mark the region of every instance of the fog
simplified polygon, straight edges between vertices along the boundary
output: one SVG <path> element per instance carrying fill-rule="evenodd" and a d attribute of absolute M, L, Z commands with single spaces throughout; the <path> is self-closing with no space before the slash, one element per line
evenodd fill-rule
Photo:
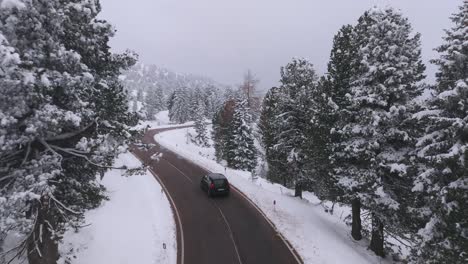
<path fill-rule="evenodd" d="M 441 44 L 445 29 L 451 26 L 449 16 L 456 11 L 462 0 L 328 0 L 324 1 L 312 0 L 237 0 L 233 1 L 209 0 L 102 0 L 103 12 L 101 17 L 112 23 L 117 29 L 117 33 L 111 44 L 114 51 L 119 52 L 128 49 L 136 51 L 140 56 L 140 62 L 159 65 L 178 72 L 191 73 L 210 77 L 219 82 L 232 85 L 240 83 L 245 70 L 251 69 L 260 80 L 260 89 L 267 89 L 277 84 L 279 77 L 280 67 L 286 64 L 293 57 L 303 57 L 309 59 L 315 66 L 318 73 L 324 73 L 329 56 L 334 35 L 343 24 L 354 24 L 362 13 L 373 6 L 390 6 L 400 9 L 410 20 L 415 31 L 422 34 L 422 55 L 427 67 L 428 81 L 433 81 L 436 68 L 427 61 L 438 56 L 433 49 Z"/>

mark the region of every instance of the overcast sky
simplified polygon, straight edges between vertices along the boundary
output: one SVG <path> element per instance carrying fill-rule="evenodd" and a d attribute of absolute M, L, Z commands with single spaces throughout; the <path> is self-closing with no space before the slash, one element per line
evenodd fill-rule
<path fill-rule="evenodd" d="M 292 57 L 303 57 L 311 60 L 319 74 L 325 71 L 334 35 L 341 26 L 349 23 L 354 24 L 359 16 L 366 10 L 375 5 L 384 7 L 391 6 L 402 10 L 403 14 L 409 18 L 415 31 L 422 33 L 423 51 L 423 59 L 427 65 L 429 59 L 438 56 L 432 49 L 440 44 L 444 29 L 451 26 L 449 16 L 456 11 L 462 0 L 131 0 L 101 0 L 103 11 L 101 17 L 106 19 L 116 27 L 117 35 L 111 42 L 112 49 L 119 52 L 129 48 L 139 53 L 141 62 L 162 66 L 178 72 L 191 73 L 210 77 L 219 82 L 231 85 L 240 83 L 244 72 L 250 68 L 260 80 L 260 88 L 267 89 L 278 83 L 280 67 L 289 62 Z M 427 73 L 429 80 L 434 80 L 435 67 L 428 65 Z"/>

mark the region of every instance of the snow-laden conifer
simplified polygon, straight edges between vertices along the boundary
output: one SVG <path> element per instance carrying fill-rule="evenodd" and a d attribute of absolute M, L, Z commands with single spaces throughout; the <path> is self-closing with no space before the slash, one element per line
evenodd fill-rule
<path fill-rule="evenodd" d="M 27 1 L 9 1 L 18 5 L 2 5 L 0 9 L 0 232 L 15 232 L 25 235 L 26 240 L 19 248 L 28 249 L 30 260 L 41 257 L 52 258 L 57 254 L 56 242 L 66 225 L 79 226 L 85 210 L 95 207 L 104 199 L 103 187 L 96 181 L 96 176 L 110 168 L 116 155 L 125 149 L 124 145 L 130 138 L 129 125 L 133 125 L 135 120 L 128 110 L 127 97 L 118 79 L 121 70 L 135 63 L 135 56 L 112 54 L 109 50 L 108 41 L 114 32 L 110 25 L 97 17 L 101 9 L 99 1 L 79 1 L 65 2 L 56 0 L 42 1 L 37 0 Z"/>
<path fill-rule="evenodd" d="M 412 114 L 407 104 L 421 92 L 417 84 L 423 77 L 424 67 L 421 62 L 420 35 L 412 33 L 411 24 L 397 11 L 390 8 L 383 9 L 373 8 L 360 17 L 354 31 L 354 41 L 358 48 L 357 70 L 352 81 L 348 109 L 350 117 L 345 125 L 336 131 L 343 140 L 335 146 L 336 169 L 335 173 L 341 186 L 347 188 L 349 193 L 362 202 L 363 206 L 372 212 L 373 220 L 371 249 L 379 255 L 383 255 L 383 224 L 397 225 L 398 215 L 406 210 L 406 195 L 409 191 L 407 181 L 408 166 L 407 159 L 413 139 L 410 132 L 405 129 L 405 122 Z"/>
<path fill-rule="evenodd" d="M 459 9 L 452 17 L 453 27 L 445 32 L 444 42 L 437 50 L 441 56 L 433 62 L 440 67 L 437 73 L 436 95 L 426 109 L 414 115 L 425 128 L 424 134 L 419 139 L 417 143 L 417 157 L 423 162 L 418 175 L 415 179 L 412 190 L 419 198 L 419 203 L 426 205 L 415 214 L 423 219 L 425 223 L 419 231 L 421 241 L 414 251 L 415 261 L 419 263 L 468 263 L 468 176 L 467 169 L 468 155 L 467 151 L 468 145 L 468 1 L 464 0 Z"/>

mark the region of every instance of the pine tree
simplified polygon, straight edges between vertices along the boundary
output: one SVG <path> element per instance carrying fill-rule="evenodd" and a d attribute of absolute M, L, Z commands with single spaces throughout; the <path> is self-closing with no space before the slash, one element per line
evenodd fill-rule
<path fill-rule="evenodd" d="M 205 118 L 205 106 L 204 101 L 200 100 L 195 108 L 196 109 L 195 114 L 196 114 L 194 124 L 196 134 L 193 139 L 193 142 L 198 145 L 204 147 L 208 147 L 209 145 L 207 134 L 207 130 Z"/>
<path fill-rule="evenodd" d="M 211 85 L 207 86 L 203 93 L 203 99 L 205 103 L 205 117 L 211 119 L 212 119 L 216 112 L 221 106 L 223 102 L 221 97 L 221 92 L 214 85 Z"/>
<path fill-rule="evenodd" d="M 180 123 L 184 123 L 190 120 L 191 116 L 190 101 L 190 95 L 188 90 L 184 87 L 175 90 L 173 94 L 171 95 L 168 103 L 169 109 L 169 117 L 172 122 Z"/>
<path fill-rule="evenodd" d="M 273 87 L 268 91 L 263 100 L 261 111 L 258 124 L 260 135 L 261 133 L 261 143 L 265 151 L 265 158 L 269 166 L 267 177 L 270 181 L 280 183 L 286 185 L 284 172 L 287 168 L 280 166 L 283 164 L 277 161 L 284 160 L 279 155 L 278 151 L 276 151 L 275 147 L 277 143 L 277 136 L 280 131 L 278 125 L 279 123 L 277 119 L 279 115 L 281 95 L 280 91 L 278 87 Z"/>
<path fill-rule="evenodd" d="M 323 83 L 331 87 L 328 94 L 336 108 L 331 113 L 332 124 L 330 133 L 331 149 L 330 158 L 332 167 L 342 163 L 341 147 L 343 147 L 342 143 L 346 141 L 345 135 L 341 133 L 341 128 L 343 128 L 353 116 L 349 109 L 351 101 L 346 95 L 351 93 L 351 84 L 357 74 L 359 64 L 358 51 L 358 37 L 355 33 L 352 25 L 344 25 L 334 37 L 330 60 L 328 64 L 328 79 Z M 352 237 L 356 240 L 360 240 L 362 237 L 361 231 L 362 227 L 361 222 L 361 209 L 360 201 L 354 193 L 348 192 L 346 186 L 341 186 L 336 183 L 340 180 L 341 174 L 332 172 L 330 182 L 334 186 L 330 186 L 330 193 L 334 192 L 334 197 L 332 199 L 341 201 L 351 203 L 352 207 Z"/>
<path fill-rule="evenodd" d="M 348 193 L 355 197 L 359 197 L 363 205 L 372 212 L 372 235 L 370 248 L 379 256 L 384 256 L 383 246 L 384 242 L 383 230 L 384 224 L 391 226 L 398 226 L 398 216 L 405 213 L 406 195 L 409 191 L 401 186 L 408 186 L 406 175 L 408 166 L 407 159 L 412 140 L 410 133 L 405 128 L 404 121 L 412 115 L 407 108 L 408 103 L 421 92 L 416 84 L 423 78 L 424 67 L 420 57 L 420 34 L 411 35 L 411 25 L 400 13 L 391 8 L 381 9 L 374 8 L 368 11 L 360 18 L 355 30 L 355 40 L 359 48 L 359 65 L 356 77 L 352 83 L 349 110 L 351 117 L 338 133 L 345 138 L 335 149 L 335 155 L 340 161 L 335 172 L 341 185 L 348 188 Z"/>
<path fill-rule="evenodd" d="M 188 96 L 186 102 L 189 114 L 188 119 L 188 120 L 193 121 L 195 121 L 198 117 L 199 113 L 197 113 L 197 108 L 199 107 L 199 103 L 205 101 L 204 93 L 201 88 L 197 86 L 194 90 L 188 91 Z M 202 115 L 205 115 L 206 107 L 207 106 L 203 106 L 203 110 Z"/>
<path fill-rule="evenodd" d="M 255 169 L 257 161 L 256 159 L 257 155 L 253 135 L 252 128 L 250 127 L 251 117 L 249 113 L 246 100 L 242 100 L 236 102 L 232 121 L 230 125 L 231 133 L 227 143 L 227 161 L 229 166 L 236 169 L 251 171 L 251 172 Z"/>
<path fill-rule="evenodd" d="M 278 162 L 283 163 L 280 165 L 288 170 L 283 172 L 288 178 L 288 184 L 295 184 L 296 196 L 302 196 L 302 189 L 304 184 L 310 181 L 305 173 L 305 165 L 307 158 L 307 152 L 306 148 L 310 121 L 309 117 L 310 99 L 310 94 L 311 90 L 316 88 L 317 82 L 317 77 L 312 65 L 307 60 L 295 58 L 281 69 L 281 84 L 280 88 L 281 94 L 281 100 L 279 104 L 279 115 L 277 119 L 279 131 L 275 148 L 279 153 L 278 157 L 283 158 Z"/>
<path fill-rule="evenodd" d="M 330 57 L 330 60 L 328 64 L 328 75 L 331 87 L 330 88 L 330 96 L 339 109 L 345 110 L 348 102 L 346 96 L 350 91 L 351 82 L 356 71 L 357 63 L 357 47 L 353 40 L 353 27 L 350 25 L 344 25 L 334 37 L 333 46 Z M 345 119 L 345 115 L 337 119 Z"/>
<path fill-rule="evenodd" d="M 304 169 L 310 183 L 310 187 L 321 200 L 327 200 L 336 202 L 340 193 L 337 187 L 336 179 L 332 176 L 332 165 L 330 160 L 332 147 L 331 135 L 330 131 L 335 126 L 337 106 L 332 99 L 332 94 L 334 90 L 329 79 L 323 76 L 316 85 L 312 85 L 307 93 L 308 100 L 307 104 L 308 106 L 306 114 L 309 121 L 305 126 L 307 138 L 303 146 L 305 157 L 305 162 Z"/>
<path fill-rule="evenodd" d="M 240 98 L 243 98 L 243 94 L 241 90 L 239 89 L 234 89 L 230 87 L 227 87 L 224 92 L 224 100 L 225 102 L 231 100 L 236 100 Z"/>
<path fill-rule="evenodd" d="M 155 116 L 157 113 L 166 109 L 164 101 L 164 95 L 163 90 L 159 87 L 157 87 L 149 91 L 145 99 L 145 105 L 147 109 L 147 116 L 148 120 L 155 120 Z"/>
<path fill-rule="evenodd" d="M 424 224 L 418 233 L 421 239 L 419 244 L 413 253 L 414 262 L 421 263 L 464 263 L 468 262 L 468 195 L 468 182 L 467 169 L 468 155 L 467 151 L 468 143 L 468 103 L 468 1 L 464 0 L 458 12 L 451 17 L 454 27 L 446 31 L 444 44 L 437 48 L 441 58 L 433 61 L 439 68 L 437 75 L 436 96 L 429 104 L 429 108 L 415 115 L 426 127 L 425 132 L 419 140 L 417 146 L 417 156 L 421 161 L 420 174 L 415 178 L 413 192 L 418 195 L 419 200 L 424 206 L 417 216 L 422 219 Z"/>
<path fill-rule="evenodd" d="M 332 49 L 328 66 L 328 74 L 326 79 L 322 79 L 321 83 L 325 88 L 325 92 L 330 100 L 330 107 L 327 118 L 330 123 L 330 139 L 329 159 L 331 168 L 335 164 L 340 162 L 339 157 L 333 154 L 333 149 L 340 144 L 342 139 L 337 131 L 347 123 L 347 120 L 350 116 L 348 109 L 349 101 L 346 95 L 351 93 L 351 83 L 357 71 L 358 62 L 357 45 L 353 38 L 354 34 L 354 28 L 350 25 L 344 25 L 334 37 Z M 346 202 L 352 202 L 353 206 L 352 231 L 352 235 L 354 239 L 359 240 L 362 238 L 361 232 L 360 209 L 360 202 L 344 194 L 347 192 L 340 187 L 337 183 L 338 180 L 331 169 L 331 174 L 325 184 L 327 187 L 328 199 L 335 201 Z"/>
<path fill-rule="evenodd" d="M 227 161 L 228 159 L 228 149 L 227 145 L 232 133 L 231 126 L 232 121 L 234 112 L 235 102 L 234 100 L 227 100 L 218 110 L 214 116 L 212 122 L 213 126 L 212 135 L 215 151 L 215 155 L 218 162 Z"/>
<path fill-rule="evenodd" d="M 166 104 L 169 114 L 171 113 L 171 109 L 173 108 L 175 100 L 176 94 L 175 90 L 174 92 L 170 93 L 167 99 Z"/>
<path fill-rule="evenodd" d="M 20 248 L 28 252 L 29 263 L 44 263 L 41 261 L 56 261 L 58 253 L 56 240 L 63 234 L 66 224 L 79 228 L 86 210 L 97 206 L 104 198 L 104 188 L 96 180 L 96 175 L 110 168 L 119 148 L 130 140 L 129 126 L 134 125 L 136 120 L 128 110 L 127 97 L 118 79 L 121 70 L 133 65 L 136 57 L 126 54 L 119 55 L 110 53 L 108 41 L 113 34 L 112 26 L 96 18 L 101 9 L 98 1 L 77 1 L 67 5 L 57 0 L 15 2 L 17 6 L 0 9 L 0 120 L 0 197 L 0 232 L 10 231 L 24 234 L 29 241 Z"/>

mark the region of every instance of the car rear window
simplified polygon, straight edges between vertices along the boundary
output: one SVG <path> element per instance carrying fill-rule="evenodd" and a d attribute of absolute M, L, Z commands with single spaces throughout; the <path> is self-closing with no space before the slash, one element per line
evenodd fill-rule
<path fill-rule="evenodd" d="M 216 179 L 213 181 L 215 185 L 215 187 L 225 187 L 226 185 L 226 180 L 222 179 Z"/>

